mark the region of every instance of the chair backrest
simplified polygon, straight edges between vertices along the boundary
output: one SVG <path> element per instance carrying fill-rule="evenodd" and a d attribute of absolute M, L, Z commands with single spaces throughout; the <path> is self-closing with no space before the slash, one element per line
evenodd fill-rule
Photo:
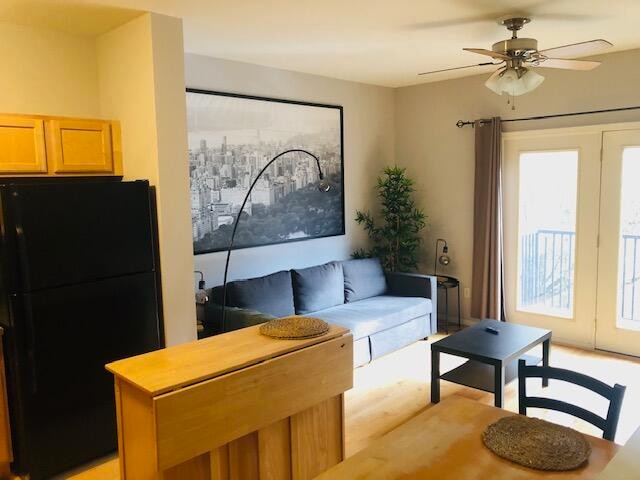
<path fill-rule="evenodd" d="M 626 387 L 618 384 L 612 387 L 592 377 L 566 369 L 526 365 L 525 360 L 519 360 L 518 368 L 519 386 L 519 414 L 526 415 L 528 407 L 554 410 L 566 413 L 582 419 L 594 425 L 603 431 L 603 438 L 612 441 L 614 440 Z M 609 400 L 609 406 L 606 419 L 581 407 L 555 399 L 538 397 L 529 397 L 526 393 L 526 378 L 555 379 L 578 385 L 594 392 Z"/>

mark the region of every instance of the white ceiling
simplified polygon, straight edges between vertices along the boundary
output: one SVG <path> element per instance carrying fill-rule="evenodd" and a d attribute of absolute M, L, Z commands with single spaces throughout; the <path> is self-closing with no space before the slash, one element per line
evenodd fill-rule
<path fill-rule="evenodd" d="M 512 13 L 529 15 L 534 19 L 520 35 L 539 39 L 539 49 L 602 38 L 615 44 L 611 51 L 625 50 L 640 47 L 637 25 L 640 14 L 640 0 L 305 0 L 3 0 L 0 10 L 0 19 L 19 22 L 21 14 L 14 5 L 21 5 L 33 12 L 45 5 L 47 14 L 41 17 L 51 18 L 52 5 L 61 9 L 70 4 L 78 11 L 78 3 L 87 6 L 112 6 L 120 9 L 147 10 L 184 18 L 185 51 L 205 55 L 367 83 L 395 87 L 482 73 L 480 68 L 418 77 L 419 72 L 486 62 L 486 57 L 462 51 L 463 47 L 490 48 L 492 43 L 510 35 L 496 20 Z M 104 21 L 88 22 L 72 11 L 66 18 L 77 16 L 79 33 L 90 34 L 105 28 Z M 67 29 L 74 23 L 65 19 Z"/>
<path fill-rule="evenodd" d="M 79 35 L 94 36 L 105 33 L 143 13 L 129 8 L 121 8 L 89 2 L 81 2 L 46 0 L 0 0 L 0 21 L 41 28 L 56 30 Z"/>

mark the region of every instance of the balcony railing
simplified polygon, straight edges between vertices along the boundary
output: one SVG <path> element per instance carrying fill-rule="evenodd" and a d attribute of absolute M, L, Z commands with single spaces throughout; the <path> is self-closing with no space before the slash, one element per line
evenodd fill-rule
<path fill-rule="evenodd" d="M 575 259 L 575 233 L 568 231 L 541 230 L 521 237 L 521 251 L 520 306 L 526 308 L 534 308 L 541 311 L 550 310 L 571 313 L 573 304 Z M 626 320 L 640 321 L 640 236 L 630 235 L 623 235 L 621 246 L 621 265 L 620 316 Z"/>
<path fill-rule="evenodd" d="M 575 232 L 567 231 L 539 230 L 534 233 L 523 235 L 521 239 L 521 271 L 520 306 L 527 308 L 536 307 L 537 310 L 556 311 L 571 315 L 573 304 L 574 273 L 575 265 Z"/>
<path fill-rule="evenodd" d="M 622 275 L 621 279 L 622 281 L 620 295 L 620 307 L 621 317 L 626 320 L 640 321 L 640 285 L 639 281 L 640 271 L 640 266 L 638 263 L 640 260 L 640 236 L 628 235 L 623 235 L 621 249 L 622 258 L 621 265 Z"/>

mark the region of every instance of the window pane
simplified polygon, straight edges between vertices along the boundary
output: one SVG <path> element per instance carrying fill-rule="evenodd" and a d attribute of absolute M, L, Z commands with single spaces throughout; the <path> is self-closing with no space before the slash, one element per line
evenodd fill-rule
<path fill-rule="evenodd" d="M 541 314 L 566 317 L 573 317 L 575 250 L 576 205 L 577 199 L 578 165 L 578 151 L 550 151 L 520 153 L 519 204 L 519 241 L 520 251 L 519 262 L 518 309 Z"/>
<path fill-rule="evenodd" d="M 640 323 L 640 284 L 638 280 L 640 273 L 640 190 L 637 185 L 640 178 L 640 147 L 628 147 L 623 150 L 622 167 L 621 201 L 620 258 L 620 278 L 618 295 L 619 303 L 619 325 L 626 320 Z"/>

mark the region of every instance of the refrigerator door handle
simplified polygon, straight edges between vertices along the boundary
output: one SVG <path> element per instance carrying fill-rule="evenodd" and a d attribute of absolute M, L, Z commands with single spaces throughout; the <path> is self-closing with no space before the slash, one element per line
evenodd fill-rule
<path fill-rule="evenodd" d="M 20 311 L 24 320 L 24 346 L 25 350 L 27 382 L 30 391 L 33 395 L 38 391 L 36 367 L 36 352 L 35 329 L 33 318 L 33 313 L 31 303 L 23 297 L 19 295 L 13 294 L 11 298 L 14 304 L 13 309 L 14 313 Z"/>
<path fill-rule="evenodd" d="M 26 351 L 28 375 L 28 380 L 30 388 L 32 394 L 36 394 L 38 390 L 36 368 L 36 352 L 35 329 L 32 307 L 30 302 L 25 302 L 25 327 Z"/>
<path fill-rule="evenodd" d="M 20 265 L 22 272 L 28 272 L 28 258 L 27 251 L 28 251 L 24 229 L 20 223 L 15 225 L 15 230 L 17 242 L 18 257 Z M 21 278 L 23 284 L 26 283 L 26 278 Z M 24 288 L 28 288 L 27 284 Z"/>
<path fill-rule="evenodd" d="M 29 271 L 28 248 L 25 231 L 22 219 L 22 209 L 20 203 L 20 195 L 18 191 L 14 190 L 11 193 L 11 203 L 13 208 L 13 212 L 15 220 L 15 233 L 17 246 L 18 262 L 20 266 L 21 274 L 20 282 L 22 283 L 24 290 L 30 290 Z"/>

